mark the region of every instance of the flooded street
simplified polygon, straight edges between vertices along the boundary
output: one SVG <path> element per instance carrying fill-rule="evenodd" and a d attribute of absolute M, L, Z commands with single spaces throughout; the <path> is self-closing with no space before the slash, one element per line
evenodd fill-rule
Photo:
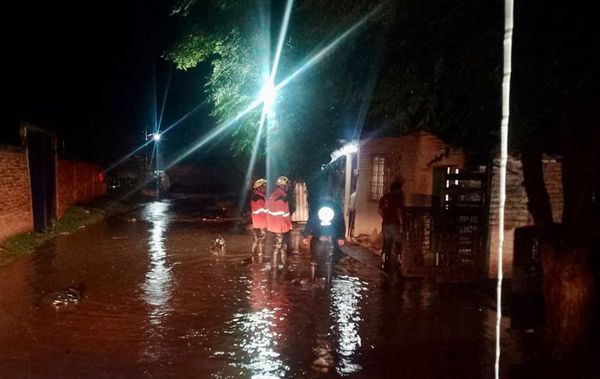
<path fill-rule="evenodd" d="M 272 270 L 268 258 L 261 262 L 248 260 L 251 241 L 250 232 L 202 219 L 201 206 L 189 201 L 151 203 L 133 213 L 106 220 L 69 235 L 62 235 L 40 248 L 34 255 L 0 268 L 0 378 L 125 378 L 148 377 L 156 378 L 325 377 L 493 378 L 495 312 L 485 307 L 480 293 L 474 289 L 452 286 L 440 286 L 426 280 L 410 280 L 403 286 L 386 282 L 379 272 L 348 257 L 343 258 L 335 265 L 331 283 L 309 284 L 309 260 L 306 251 L 292 253 L 288 270 Z M 506 332 L 504 338 L 507 362 L 503 367 L 504 377 L 512 377 L 511 358 L 519 356 L 519 348 Z M 225 255 L 211 253 L 210 245 L 221 234 L 227 243 Z M 509 327 L 505 319 L 503 331 Z"/>

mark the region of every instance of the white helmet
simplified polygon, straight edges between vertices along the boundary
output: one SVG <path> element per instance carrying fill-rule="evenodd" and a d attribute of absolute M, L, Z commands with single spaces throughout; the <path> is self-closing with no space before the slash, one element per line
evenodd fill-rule
<path fill-rule="evenodd" d="M 276 184 L 278 186 L 285 186 L 289 185 L 289 181 L 290 182 L 288 178 L 284 176 L 281 176 L 277 179 Z"/>
<path fill-rule="evenodd" d="M 267 181 L 265 179 L 261 178 L 257 180 L 256 180 L 253 186 L 253 189 L 257 189 L 263 186 L 265 186 L 267 185 Z"/>

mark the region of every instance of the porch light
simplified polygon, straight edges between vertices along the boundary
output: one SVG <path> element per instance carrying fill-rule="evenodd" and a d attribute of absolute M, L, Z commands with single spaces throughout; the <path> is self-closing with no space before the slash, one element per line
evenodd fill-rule
<path fill-rule="evenodd" d="M 330 164 L 334 162 L 338 159 L 344 156 L 347 156 L 351 154 L 357 153 L 359 149 L 359 146 L 357 141 L 353 141 L 353 142 L 348 143 L 343 146 L 339 149 L 331 153 L 331 159 Z"/>

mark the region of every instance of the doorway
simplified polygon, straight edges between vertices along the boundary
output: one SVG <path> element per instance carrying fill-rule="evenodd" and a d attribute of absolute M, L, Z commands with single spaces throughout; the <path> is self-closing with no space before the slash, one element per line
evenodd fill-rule
<path fill-rule="evenodd" d="M 30 125 L 24 125 L 22 128 L 22 134 L 25 138 L 30 179 L 33 217 L 35 232 L 44 232 L 51 228 L 55 215 L 56 181 L 55 173 L 56 163 L 56 158 L 55 137 L 53 133 L 44 130 Z"/>

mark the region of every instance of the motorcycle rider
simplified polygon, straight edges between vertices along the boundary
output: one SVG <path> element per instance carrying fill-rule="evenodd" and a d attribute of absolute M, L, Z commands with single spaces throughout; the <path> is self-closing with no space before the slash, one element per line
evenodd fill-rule
<path fill-rule="evenodd" d="M 303 232 L 303 241 L 304 245 L 308 245 L 310 235 L 311 267 L 311 278 L 314 279 L 316 267 L 319 263 L 329 265 L 334 254 L 339 251 L 339 247 L 343 246 L 345 242 L 345 237 L 346 227 L 342 209 L 333 199 L 330 194 L 323 194 L 317 202 L 317 207 L 313 208 Z"/>
<path fill-rule="evenodd" d="M 252 224 L 254 237 L 252 248 L 252 256 L 258 256 L 259 260 L 262 259 L 265 244 L 267 223 L 267 215 L 268 211 L 265 198 L 267 181 L 261 178 L 256 180 L 253 186 L 251 197 Z"/>
<path fill-rule="evenodd" d="M 289 233 L 292 229 L 288 192 L 290 186 L 290 182 L 288 178 L 284 176 L 280 176 L 276 182 L 277 189 L 270 195 L 268 200 L 267 229 L 273 236 L 273 250 L 272 267 L 276 269 L 278 257 L 279 256 L 283 265 L 286 265 L 287 255 L 287 246 L 289 238 Z"/>

